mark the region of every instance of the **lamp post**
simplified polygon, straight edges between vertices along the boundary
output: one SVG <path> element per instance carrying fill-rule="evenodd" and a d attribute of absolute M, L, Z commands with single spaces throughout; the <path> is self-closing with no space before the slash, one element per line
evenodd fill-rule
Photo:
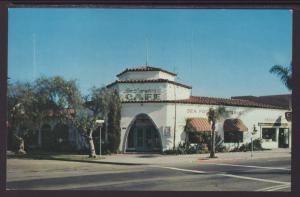
<path fill-rule="evenodd" d="M 99 130 L 99 149 L 100 147 L 99 153 L 100 158 L 101 156 L 101 145 L 102 141 L 101 134 L 101 129 L 102 125 L 104 122 L 104 120 L 98 119 L 100 120 L 96 120 L 96 124 L 97 123 L 100 125 Z"/>
<path fill-rule="evenodd" d="M 255 124 L 253 126 L 253 130 L 251 134 L 251 159 L 253 156 L 253 136 L 257 131 Z"/>

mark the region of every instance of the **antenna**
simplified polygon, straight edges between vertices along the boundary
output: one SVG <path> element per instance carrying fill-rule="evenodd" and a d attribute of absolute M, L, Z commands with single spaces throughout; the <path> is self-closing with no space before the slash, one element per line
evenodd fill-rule
<path fill-rule="evenodd" d="M 37 35 L 33 34 L 33 77 L 35 80 L 36 76 L 36 69 L 37 71 L 36 64 L 36 36 Z"/>
<path fill-rule="evenodd" d="M 178 77 L 177 66 L 175 64 L 173 67 L 173 73 L 177 74 L 176 75 L 176 79 L 174 80 L 178 79 Z"/>
<path fill-rule="evenodd" d="M 148 66 L 148 55 L 149 57 L 148 51 L 149 53 L 148 48 L 148 35 L 146 38 L 146 66 Z"/>

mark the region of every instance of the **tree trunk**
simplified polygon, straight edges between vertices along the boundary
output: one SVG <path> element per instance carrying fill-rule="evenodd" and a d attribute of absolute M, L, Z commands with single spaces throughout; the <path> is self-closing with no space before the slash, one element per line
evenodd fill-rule
<path fill-rule="evenodd" d="M 92 131 L 91 131 L 89 136 L 88 137 L 88 142 L 90 150 L 90 152 L 89 157 L 94 158 L 96 158 L 96 155 L 95 148 L 92 135 Z"/>
<path fill-rule="evenodd" d="M 212 131 L 211 144 L 210 158 L 214 158 L 215 156 L 215 131 Z"/>
<path fill-rule="evenodd" d="M 17 154 L 26 154 L 26 152 L 24 146 L 24 139 L 18 136 L 15 136 L 18 142 L 18 147 Z"/>
<path fill-rule="evenodd" d="M 210 158 L 215 158 L 215 122 L 213 122 L 212 125 L 212 132 L 211 141 L 211 145 Z"/>

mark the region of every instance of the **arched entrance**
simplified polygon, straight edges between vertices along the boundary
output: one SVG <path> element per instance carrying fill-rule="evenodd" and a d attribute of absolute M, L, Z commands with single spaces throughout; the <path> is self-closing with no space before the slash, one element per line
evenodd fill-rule
<path fill-rule="evenodd" d="M 156 126 L 152 120 L 148 115 L 144 114 L 139 114 L 135 119 L 131 125 L 128 135 L 127 134 L 126 152 L 161 152 L 162 147 L 161 144 L 161 140 L 159 132 Z"/>

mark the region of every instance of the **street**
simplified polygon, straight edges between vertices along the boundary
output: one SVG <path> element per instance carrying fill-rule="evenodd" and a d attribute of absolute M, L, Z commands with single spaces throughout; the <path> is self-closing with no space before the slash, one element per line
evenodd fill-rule
<path fill-rule="evenodd" d="M 82 190 L 129 190 L 133 191 L 138 190 L 165 191 L 291 191 L 291 157 L 278 157 L 276 158 L 264 158 L 248 160 L 196 160 L 192 162 L 184 162 L 156 165 L 151 164 L 139 165 L 123 165 L 96 163 L 44 160 L 18 159 L 7 159 L 7 189 L 22 189 L 59 190 L 69 189 Z"/>

